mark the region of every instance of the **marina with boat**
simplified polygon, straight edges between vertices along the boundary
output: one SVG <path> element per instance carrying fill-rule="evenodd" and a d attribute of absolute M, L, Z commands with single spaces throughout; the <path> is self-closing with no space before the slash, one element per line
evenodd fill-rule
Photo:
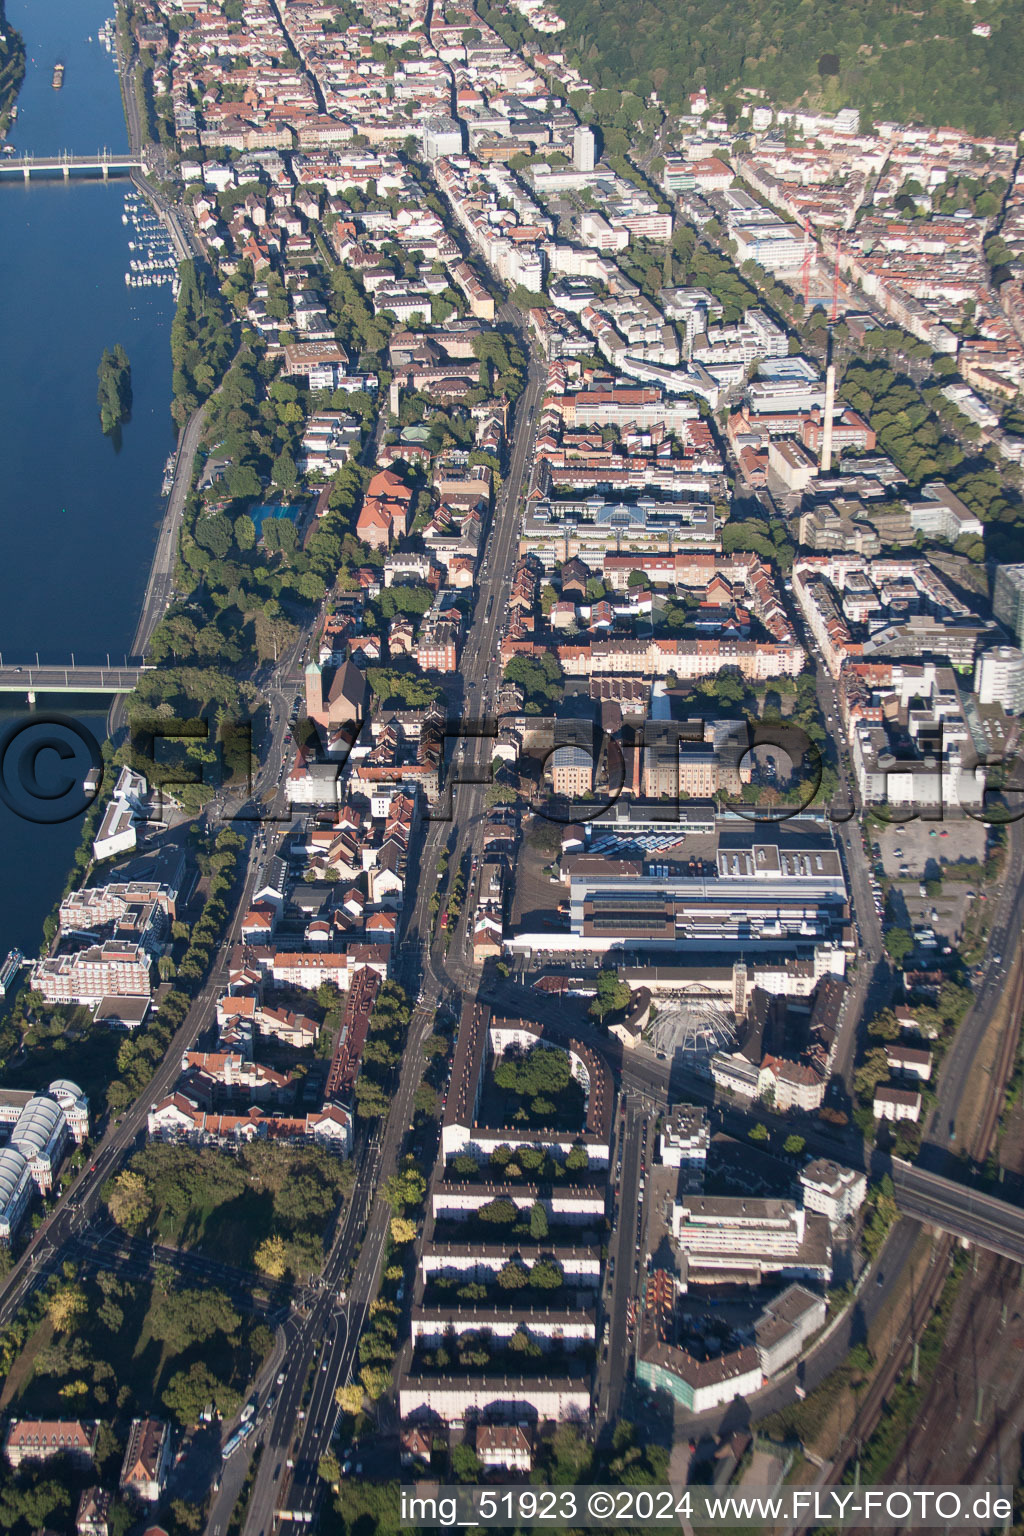
<path fill-rule="evenodd" d="M 133 230 L 127 246 L 131 254 L 124 282 L 130 287 L 147 287 L 170 284 L 172 296 L 177 297 L 178 286 L 177 261 L 168 231 L 148 202 L 138 192 L 132 191 L 125 194 L 122 223 Z"/>

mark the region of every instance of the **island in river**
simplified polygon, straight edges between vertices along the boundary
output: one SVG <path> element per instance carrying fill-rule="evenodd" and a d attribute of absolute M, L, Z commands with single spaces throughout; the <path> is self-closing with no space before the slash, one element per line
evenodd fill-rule
<path fill-rule="evenodd" d="M 112 350 L 104 349 L 98 369 L 98 401 L 102 429 L 105 434 L 112 434 L 130 418 L 132 399 L 130 362 L 123 347 L 118 342 Z"/>

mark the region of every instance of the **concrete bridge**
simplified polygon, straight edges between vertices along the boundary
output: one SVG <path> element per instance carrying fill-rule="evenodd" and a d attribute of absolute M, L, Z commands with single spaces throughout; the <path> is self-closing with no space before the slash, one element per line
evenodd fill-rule
<path fill-rule="evenodd" d="M 32 664 L 21 665 L 7 664 L 0 656 L 0 693 L 24 694 L 32 705 L 38 694 L 62 693 L 111 695 L 129 693 L 134 689 L 144 668 L 135 658 L 126 658 L 122 666 L 111 666 L 108 658 L 106 665 L 76 665 L 73 657 L 70 666 Z"/>
<path fill-rule="evenodd" d="M 1024 1209 L 1010 1202 L 976 1190 L 893 1158 L 892 1175 L 896 1205 L 901 1212 L 950 1233 L 963 1240 L 1024 1264 Z"/>
<path fill-rule="evenodd" d="M 110 174 L 129 174 L 134 170 L 144 170 L 142 159 L 128 151 L 116 153 L 104 149 L 92 155 L 77 155 L 66 152 L 56 156 L 40 156 L 0 157 L 0 173 L 9 175 L 20 174 L 27 183 L 34 173 L 51 173 L 60 172 L 65 180 L 69 180 L 72 172 L 101 172 L 103 180 L 107 180 Z"/>

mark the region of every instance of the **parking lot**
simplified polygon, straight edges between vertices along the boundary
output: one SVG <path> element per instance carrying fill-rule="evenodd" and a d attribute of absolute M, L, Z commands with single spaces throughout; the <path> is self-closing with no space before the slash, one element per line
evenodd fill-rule
<path fill-rule="evenodd" d="M 972 872 L 969 879 L 948 877 L 949 866 L 985 863 L 986 829 L 982 824 L 968 820 L 939 823 L 920 821 L 886 829 L 871 828 L 872 861 L 880 860 L 891 887 L 890 905 L 897 921 L 912 929 L 930 927 L 940 941 L 956 945 L 962 936 L 972 902 L 985 899 L 980 871 Z M 941 881 L 941 891 L 926 891 L 924 882 Z M 873 848 L 877 843 L 880 855 Z"/>
<path fill-rule="evenodd" d="M 568 899 L 568 887 L 551 878 L 546 866 L 557 868 L 557 842 L 548 829 L 552 824 L 541 821 L 530 824 L 525 834 L 516 863 L 512 920 L 513 928 L 567 930 L 567 921 L 559 917 L 558 906 Z"/>
<path fill-rule="evenodd" d="M 927 875 L 929 864 L 956 863 L 960 861 L 985 861 L 986 829 L 980 822 L 965 819 L 956 821 L 931 822 L 920 820 L 883 828 L 873 825 L 870 830 L 870 843 L 879 845 L 886 876 L 897 880 L 905 866 L 910 876 L 919 880 Z"/>

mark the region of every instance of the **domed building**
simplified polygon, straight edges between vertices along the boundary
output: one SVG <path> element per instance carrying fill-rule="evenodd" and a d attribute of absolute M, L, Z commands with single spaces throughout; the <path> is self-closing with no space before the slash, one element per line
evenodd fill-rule
<path fill-rule="evenodd" d="M 0 1244 L 8 1246 L 22 1219 L 32 1196 L 33 1182 L 28 1160 L 15 1148 L 7 1147 L 0 1150 Z"/>

